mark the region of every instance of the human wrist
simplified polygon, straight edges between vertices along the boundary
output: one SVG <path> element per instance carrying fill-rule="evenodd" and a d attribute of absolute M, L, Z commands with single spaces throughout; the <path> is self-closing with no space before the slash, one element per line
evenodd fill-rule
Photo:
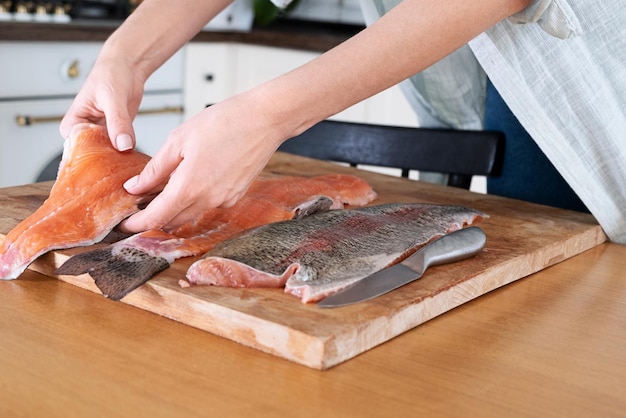
<path fill-rule="evenodd" d="M 96 66 L 110 66 L 114 67 L 119 71 L 121 67 L 125 68 L 141 81 L 143 84 L 157 67 L 150 65 L 149 60 L 145 59 L 140 52 L 136 50 L 126 42 L 116 39 L 113 36 L 106 41 L 101 50 L 96 62 Z"/>
<path fill-rule="evenodd" d="M 316 95 L 309 91 L 302 91 L 299 84 L 294 84 L 292 80 L 285 80 L 284 76 L 258 86 L 249 92 L 253 97 L 267 126 L 274 131 L 277 139 L 279 138 L 278 146 L 288 139 L 299 135 L 320 121 L 330 116 L 324 107 L 311 102 Z"/>
<path fill-rule="evenodd" d="M 250 110 L 244 113 L 254 114 L 254 120 L 255 130 L 259 131 L 268 140 L 272 141 L 276 149 L 286 140 L 297 135 L 307 128 L 301 129 L 301 126 L 306 123 L 301 119 L 303 115 L 293 111 L 294 106 L 289 100 L 289 98 L 283 96 L 266 84 L 262 84 L 242 94 L 238 97 L 245 108 Z"/>

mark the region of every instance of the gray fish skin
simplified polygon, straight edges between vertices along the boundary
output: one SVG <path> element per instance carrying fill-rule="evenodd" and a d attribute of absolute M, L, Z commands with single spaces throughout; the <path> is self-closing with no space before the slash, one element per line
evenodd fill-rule
<path fill-rule="evenodd" d="M 285 291 L 300 297 L 303 302 L 315 302 L 381 269 L 399 262 L 435 238 L 489 216 L 481 212 L 466 207 L 445 205 L 393 203 L 350 210 L 334 211 L 316 214 L 300 220 L 278 222 L 249 230 L 232 239 L 220 243 L 189 268 L 187 278 L 191 283 L 246 287 L 255 287 L 254 279 L 244 284 L 240 278 L 248 274 L 257 277 L 264 287 L 273 282 L 277 287 L 285 284 Z M 246 270 L 246 274 L 233 272 L 238 268 Z M 266 281 L 262 275 L 272 276 Z"/>
<path fill-rule="evenodd" d="M 102 292 L 104 296 L 117 302 L 130 292 L 140 286 L 157 273 L 169 267 L 170 263 L 164 258 L 152 256 L 140 250 L 130 247 L 124 247 L 117 249 L 113 245 L 102 248 L 81 253 L 70 258 L 61 266 L 55 270 L 53 274 L 64 275 L 78 275 L 88 273 L 92 276 L 96 285 Z"/>

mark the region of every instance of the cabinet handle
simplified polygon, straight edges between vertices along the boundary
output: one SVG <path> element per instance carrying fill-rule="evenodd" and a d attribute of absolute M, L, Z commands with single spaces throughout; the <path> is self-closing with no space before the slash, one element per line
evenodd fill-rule
<path fill-rule="evenodd" d="M 74 79 L 80 76 L 79 60 L 75 60 L 70 63 L 70 64 L 67 69 L 67 75 L 70 79 Z"/>
<path fill-rule="evenodd" d="M 155 109 L 151 109 L 139 110 L 137 114 L 138 115 L 164 114 L 172 113 L 173 114 L 181 114 L 184 112 L 184 108 L 181 106 L 166 106 L 164 107 Z"/>
<path fill-rule="evenodd" d="M 63 119 L 63 115 L 55 116 L 40 116 L 18 115 L 15 119 L 17 125 L 22 127 L 35 125 L 36 124 L 54 122 L 59 122 Z M 142 115 L 166 114 L 170 113 L 175 114 L 182 114 L 184 110 L 182 106 L 171 107 L 167 106 L 162 108 L 141 110 L 137 112 L 137 116 Z"/>

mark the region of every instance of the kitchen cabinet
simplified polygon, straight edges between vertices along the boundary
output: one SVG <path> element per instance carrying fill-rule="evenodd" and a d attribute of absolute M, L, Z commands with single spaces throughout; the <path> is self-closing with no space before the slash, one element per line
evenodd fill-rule
<path fill-rule="evenodd" d="M 38 42 L 4 41 L 0 43 L 0 60 L 3 64 L 0 68 L 0 187 L 31 183 L 36 181 L 54 178 L 55 168 L 63 148 L 63 141 L 58 132 L 59 123 L 85 79 L 97 57 L 101 47 L 102 42 Z M 156 152 L 171 130 L 182 122 L 184 52 L 179 52 L 148 79 L 145 88 L 145 95 L 134 123 L 139 149 L 150 154 Z"/>
<path fill-rule="evenodd" d="M 189 117 L 205 108 L 209 104 L 215 103 L 260 84 L 295 68 L 319 56 L 320 52 L 247 44 L 214 42 L 216 43 L 191 43 L 186 48 L 185 71 L 185 118 Z M 405 126 L 417 126 L 418 122 L 414 113 L 398 87 L 395 86 L 369 99 L 355 105 L 332 117 L 332 119 L 346 121 Z"/>

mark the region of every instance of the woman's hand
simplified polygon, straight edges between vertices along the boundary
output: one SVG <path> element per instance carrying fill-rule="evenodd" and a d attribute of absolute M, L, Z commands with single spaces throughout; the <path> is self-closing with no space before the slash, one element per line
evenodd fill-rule
<path fill-rule="evenodd" d="M 254 94 L 246 93 L 207 108 L 172 131 L 165 143 L 140 174 L 128 180 L 124 186 L 132 194 L 142 194 L 156 191 L 165 183 L 164 188 L 146 208 L 122 222 L 121 229 L 131 233 L 149 229 L 170 229 L 196 217 L 208 208 L 232 206 L 242 197 L 251 183 L 262 170 L 284 138 L 280 124 L 273 123 L 264 112 L 254 110 L 263 108 L 262 104 L 253 98 Z"/>
<path fill-rule="evenodd" d="M 132 149 L 135 145 L 135 136 L 132 124 L 142 98 L 145 78 L 127 62 L 123 58 L 102 56 L 97 61 L 60 125 L 60 131 L 63 138 L 67 138 L 72 127 L 76 124 L 86 122 L 98 124 L 106 127 L 109 136 L 114 147 L 121 151 Z"/>

